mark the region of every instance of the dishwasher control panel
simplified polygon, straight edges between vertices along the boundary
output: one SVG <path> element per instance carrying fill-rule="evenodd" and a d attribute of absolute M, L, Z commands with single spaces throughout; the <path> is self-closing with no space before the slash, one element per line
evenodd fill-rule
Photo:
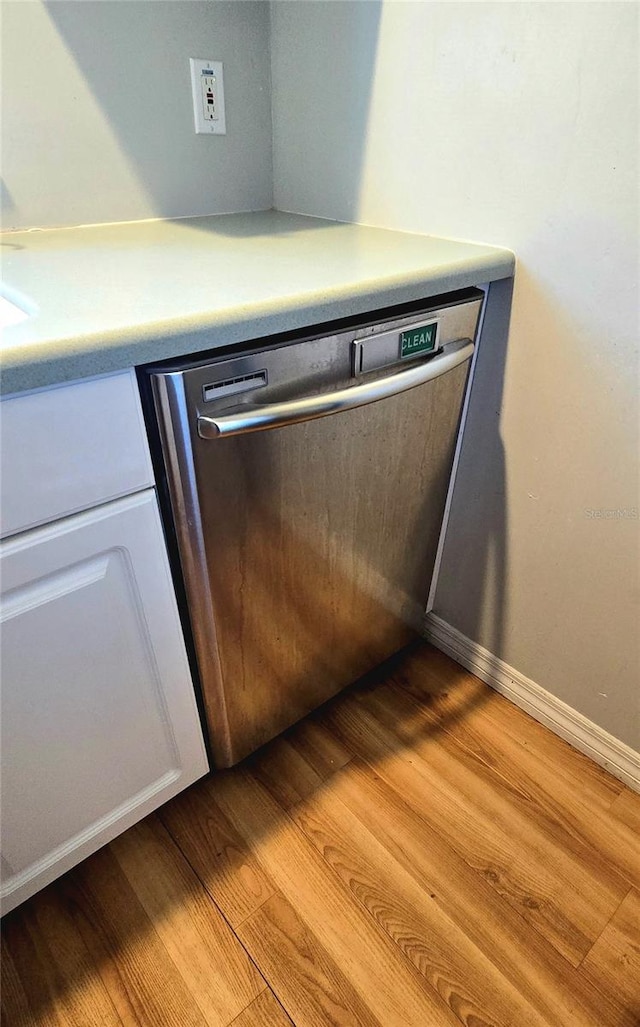
<path fill-rule="evenodd" d="M 407 318 L 388 325 L 365 328 L 358 332 L 352 344 L 352 373 L 354 377 L 397 364 L 430 357 L 441 351 L 444 345 L 465 340 L 474 341 L 482 300 L 480 296 L 470 300 L 423 313 L 418 320 Z"/>

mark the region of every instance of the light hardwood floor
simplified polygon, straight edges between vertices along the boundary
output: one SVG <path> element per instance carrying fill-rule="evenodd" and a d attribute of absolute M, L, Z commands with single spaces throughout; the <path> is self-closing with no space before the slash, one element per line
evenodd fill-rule
<path fill-rule="evenodd" d="M 631 1027 L 640 1024 L 640 797 L 437 651 L 422 644 L 374 679 L 354 687 L 241 765 L 206 778 L 5 918 L 3 925 L 2 1006 L 5 1027 L 119 1025 L 245 1027 L 439 1027 L 443 1025 L 538 1027 Z"/>

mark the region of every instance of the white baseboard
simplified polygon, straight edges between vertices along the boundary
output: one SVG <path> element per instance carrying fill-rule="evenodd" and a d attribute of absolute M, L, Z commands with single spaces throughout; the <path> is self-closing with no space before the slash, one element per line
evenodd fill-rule
<path fill-rule="evenodd" d="M 633 790 L 640 792 L 640 754 L 611 735 L 603 729 L 453 627 L 433 613 L 428 613 L 425 622 L 426 637 L 436 647 L 448 655 L 545 726 L 603 767 Z"/>

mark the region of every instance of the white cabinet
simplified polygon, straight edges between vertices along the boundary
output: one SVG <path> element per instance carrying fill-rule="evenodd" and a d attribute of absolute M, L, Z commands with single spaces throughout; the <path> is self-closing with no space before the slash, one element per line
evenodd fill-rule
<path fill-rule="evenodd" d="M 153 485 L 153 476 L 135 376 L 131 370 L 114 375 L 61 385 L 54 388 L 10 397 L 0 402 L 0 477 L 2 485 L 2 515 L 0 530 L 3 537 Z"/>
<path fill-rule="evenodd" d="M 207 772 L 207 759 L 175 601 L 154 489 L 148 489 L 16 535 L 0 543 L 2 598 L 0 607 L 2 708 L 2 912 L 6 912 Z"/>

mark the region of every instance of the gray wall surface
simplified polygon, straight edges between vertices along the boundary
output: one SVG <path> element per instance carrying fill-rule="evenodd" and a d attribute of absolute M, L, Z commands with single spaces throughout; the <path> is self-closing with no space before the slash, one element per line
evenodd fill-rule
<path fill-rule="evenodd" d="M 13 0 L 2 3 L 2 228 L 67 225 L 264 209 L 272 206 L 269 10 L 267 2 L 203 0 L 128 0 L 124 2 Z M 223 60 L 227 127 L 227 136 L 201 136 L 194 133 L 189 57 Z"/>
<path fill-rule="evenodd" d="M 504 287 L 492 289 L 491 323 L 478 364 L 435 610 L 446 621 L 627 744 L 640 750 L 638 403 L 638 7 L 630 4 L 287 2 L 272 3 L 272 78 L 274 121 L 275 202 L 279 208 L 386 227 L 505 245 L 516 252 L 518 265 L 507 349 Z"/>

